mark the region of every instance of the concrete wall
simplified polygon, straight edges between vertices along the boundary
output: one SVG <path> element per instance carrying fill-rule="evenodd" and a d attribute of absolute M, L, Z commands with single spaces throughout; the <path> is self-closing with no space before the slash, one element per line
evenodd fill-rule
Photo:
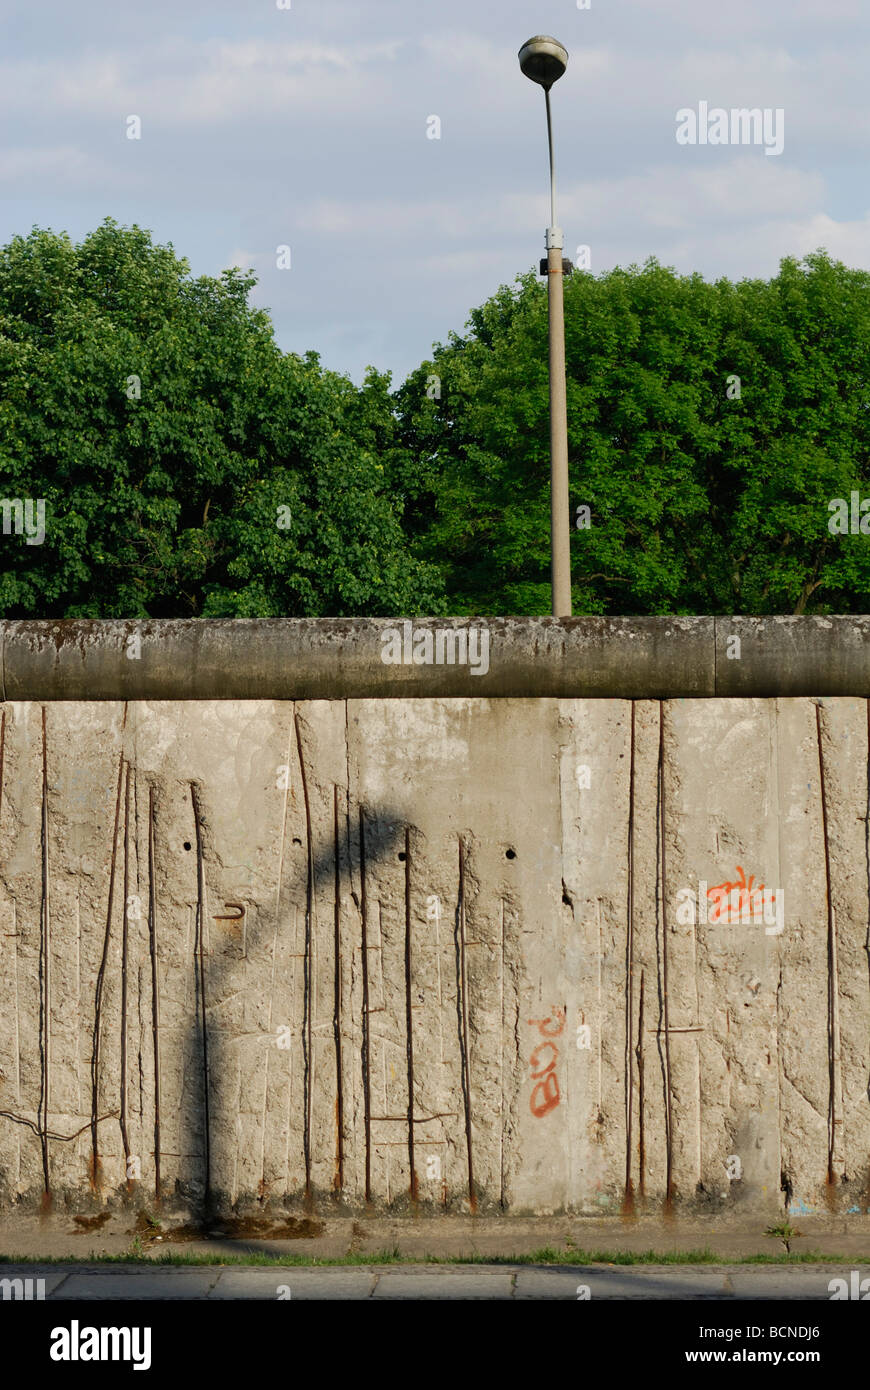
<path fill-rule="evenodd" d="M 870 1210 L 870 972 L 868 968 L 868 704 L 863 698 L 486 698 L 467 696 L 312 700 L 52 701 L 52 688 L 0 706 L 0 1201 L 92 1207 L 106 1200 L 190 1210 L 324 1207 L 327 1202 L 544 1213 L 638 1210 Z M 697 920 L 684 890 L 740 882 L 740 869 L 783 904 L 783 927 L 734 924 Z M 16 659 L 6 644 L 6 695 Z"/>
<path fill-rule="evenodd" d="M 177 620 L 122 621 L 0 621 L 0 700 L 120 700 L 401 698 L 434 696 L 648 698 L 870 695 L 870 617 L 666 617 L 640 618 L 599 617 L 557 618 Z"/>

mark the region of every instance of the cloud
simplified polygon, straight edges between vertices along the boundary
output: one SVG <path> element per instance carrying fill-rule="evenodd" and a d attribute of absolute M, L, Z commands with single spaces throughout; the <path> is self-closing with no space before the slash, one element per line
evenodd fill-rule
<path fill-rule="evenodd" d="M 471 29 L 457 29 L 421 37 L 419 48 L 439 73 L 444 75 L 453 73 L 472 78 L 479 88 L 503 83 L 506 73 L 519 84 L 523 81 L 519 70 L 518 59 L 521 42 L 512 49 Z M 606 47 L 579 45 L 572 49 L 569 44 L 569 68 L 581 78 L 613 70 L 615 55 Z"/>
<path fill-rule="evenodd" d="M 353 238 L 376 237 L 399 243 L 413 236 L 466 238 L 474 234 L 476 222 L 482 229 L 493 213 L 491 205 L 484 209 L 470 192 L 466 197 L 409 199 L 401 198 L 320 199 L 297 213 L 297 226 L 308 233 Z"/>
<path fill-rule="evenodd" d="M 802 38 L 804 28 L 817 32 L 820 24 L 828 28 L 840 23 L 866 22 L 866 0 L 826 0 L 822 8 L 817 0 L 766 0 L 762 5 L 756 0 L 730 0 L 727 5 L 699 4 L 697 0 L 657 0 L 653 8 L 646 0 L 624 0 L 625 28 L 629 33 L 636 32 L 636 26 L 652 21 L 666 44 L 690 33 L 703 33 L 705 37 L 735 46 L 750 35 L 768 33 L 781 35 L 786 32 Z"/>
<path fill-rule="evenodd" d="M 835 258 L 855 268 L 870 270 L 870 209 L 861 219 L 839 222 L 824 212 L 816 213 L 807 219 L 769 224 L 758 229 L 761 250 L 768 243 L 772 252 L 776 246 L 790 248 L 789 254 L 803 256 L 823 246 Z"/>
<path fill-rule="evenodd" d="M 569 51 L 569 71 L 553 92 L 559 218 L 572 260 L 580 243 L 591 245 L 593 272 L 657 257 L 665 263 L 713 277 L 773 274 L 782 255 L 802 255 L 821 244 L 851 264 L 866 265 L 869 242 L 863 172 L 870 122 L 865 92 L 870 50 L 863 0 L 734 0 L 722 7 L 691 0 L 594 0 L 590 11 L 511 0 L 481 9 L 459 0 L 412 6 L 405 0 L 339 0 L 278 11 L 274 0 L 151 0 L 145 9 L 90 0 L 54 7 L 50 25 L 32 0 L 6 0 L 12 16 L 0 58 L 0 116 L 6 136 L 0 157 L 0 242 L 38 222 L 83 235 L 107 215 L 150 228 L 189 259 L 194 275 L 232 265 L 254 270 L 262 281 L 253 299 L 270 307 L 284 348 L 323 348 L 326 365 L 360 374 L 368 354 L 383 353 L 379 366 L 405 372 L 499 286 L 539 262 L 549 215 L 544 99 L 518 71 L 518 48 L 533 31 L 553 25 Z M 762 149 L 677 146 L 675 112 L 702 99 L 714 106 L 784 107 L 785 153 L 768 159 Z M 292 245 L 293 271 L 276 271 L 275 249 Z M 142 117 L 142 141 L 125 140 L 125 117 Z M 443 139 L 426 140 L 427 115 L 442 117 Z"/>
<path fill-rule="evenodd" d="M 344 46 L 259 40 L 236 42 L 208 40 L 203 42 L 171 41 L 126 54 L 86 54 L 72 65 L 65 57 L 0 64 L 0 110 L 20 107 L 37 91 L 50 95 L 43 104 L 65 114 L 118 118 L 132 112 L 155 123 L 218 124 L 246 117 L 258 119 L 274 114 L 300 112 L 328 114 L 347 109 L 365 93 L 369 82 L 368 71 L 395 63 L 402 40 Z"/>
<path fill-rule="evenodd" d="M 110 162 L 72 144 L 52 147 L 23 147 L 0 149 L 0 192 L 8 197 L 17 189 L 25 190 L 34 184 L 49 180 L 55 189 L 77 193 L 105 188 L 107 182 L 115 181 L 128 188 L 136 186 L 136 176 L 124 172 L 118 173 Z"/>
<path fill-rule="evenodd" d="M 237 250 L 232 252 L 228 258 L 223 262 L 223 269 L 237 268 L 246 271 L 256 267 L 257 262 L 263 258 L 255 253 L 244 250 Z"/>

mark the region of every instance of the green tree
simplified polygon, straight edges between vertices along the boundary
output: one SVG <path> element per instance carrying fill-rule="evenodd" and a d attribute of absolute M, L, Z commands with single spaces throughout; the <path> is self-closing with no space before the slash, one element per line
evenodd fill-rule
<path fill-rule="evenodd" d="M 380 454 L 398 429 L 389 396 L 389 379 L 371 371 L 361 392 L 347 378 L 322 369 L 316 354 L 281 354 L 267 314 L 247 304 L 254 276 L 230 269 L 216 278 L 191 279 L 188 264 L 137 227 L 121 228 L 109 218 L 78 247 L 65 236 L 38 229 L 0 249 L 0 498 L 46 500 L 46 535 L 42 544 L 28 544 L 25 535 L 0 534 L 0 613 L 7 617 L 142 617 L 394 614 L 444 611 L 439 569 L 409 551 Z"/>
<path fill-rule="evenodd" d="M 569 448 L 572 504 L 590 507 L 591 526 L 572 532 L 572 584 L 575 613 L 865 612 L 870 583 L 870 541 L 864 534 L 831 534 L 829 502 L 857 490 L 870 498 L 870 277 L 817 253 L 800 262 L 785 258 L 774 280 L 706 283 L 700 275 L 680 276 L 655 261 L 596 277 L 575 272 L 565 283 Z M 415 552 L 441 566 L 454 612 L 549 612 L 549 452 L 546 290 L 530 272 L 473 312 L 465 338 L 452 334 L 395 394 L 402 431 L 388 458 L 389 472 Z M 440 400 L 426 387 L 434 376 L 440 382 Z"/>

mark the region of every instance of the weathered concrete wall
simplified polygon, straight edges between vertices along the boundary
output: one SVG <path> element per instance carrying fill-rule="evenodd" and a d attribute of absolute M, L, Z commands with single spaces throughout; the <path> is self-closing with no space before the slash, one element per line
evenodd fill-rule
<path fill-rule="evenodd" d="M 654 698 L 870 695 L 870 617 L 665 617 L 639 618 L 602 617 L 550 618 L 329 619 L 92 621 L 0 621 L 0 700 L 100 700 L 394 698 L 446 696 L 472 697 Z"/>
<path fill-rule="evenodd" d="M 687 1205 L 696 1210 L 870 1210 L 870 973 L 868 969 L 868 703 L 862 699 L 456 698 L 4 703 L 0 714 L 0 1200 L 75 1204 L 176 1202 L 179 1210 L 373 1204 L 541 1213 Z M 782 893 L 783 928 L 687 919 L 685 890 L 742 880 Z"/>

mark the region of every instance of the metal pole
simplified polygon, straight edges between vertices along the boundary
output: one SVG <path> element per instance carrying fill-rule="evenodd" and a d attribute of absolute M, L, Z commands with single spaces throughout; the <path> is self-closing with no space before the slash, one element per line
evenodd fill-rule
<path fill-rule="evenodd" d="M 547 120 L 549 153 L 551 210 L 550 227 L 556 227 L 555 199 L 555 179 L 554 156 L 552 123 L 550 97 L 550 89 L 545 87 L 545 97 Z"/>
<path fill-rule="evenodd" d="M 545 88 L 550 164 L 551 198 L 551 224 L 546 233 L 548 257 L 549 365 L 551 468 L 551 570 L 553 615 L 559 617 L 572 616 L 566 382 L 562 255 L 563 234 L 556 224 L 553 142 L 549 88 Z"/>

